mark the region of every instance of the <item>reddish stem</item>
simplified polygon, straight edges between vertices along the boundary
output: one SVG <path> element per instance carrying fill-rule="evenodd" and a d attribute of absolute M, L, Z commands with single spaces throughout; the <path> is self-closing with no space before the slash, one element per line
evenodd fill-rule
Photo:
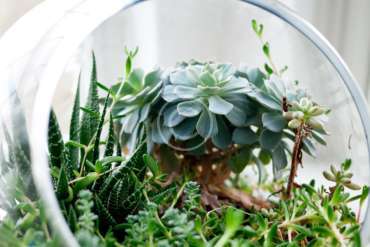
<path fill-rule="evenodd" d="M 304 135 L 303 134 L 304 124 L 302 123 L 297 129 L 295 136 L 295 140 L 293 148 L 292 159 L 291 164 L 291 168 L 288 182 L 286 194 L 287 198 L 291 198 L 291 192 L 293 188 L 294 184 L 294 180 L 297 174 L 298 166 L 301 162 L 302 148 L 302 143 Z"/>

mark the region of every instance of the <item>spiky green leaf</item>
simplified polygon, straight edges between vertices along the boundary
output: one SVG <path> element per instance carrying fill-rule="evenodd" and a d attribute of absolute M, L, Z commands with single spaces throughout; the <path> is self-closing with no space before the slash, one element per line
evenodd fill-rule
<path fill-rule="evenodd" d="M 77 88 L 75 97 L 74 102 L 71 119 L 70 125 L 69 138 L 72 141 L 79 142 L 80 140 L 80 133 L 79 135 L 80 129 L 80 83 L 79 81 Z M 70 159 L 71 164 L 75 169 L 79 167 L 79 155 L 80 151 L 79 148 L 72 146 L 68 147 L 69 151 Z"/>
<path fill-rule="evenodd" d="M 50 157 L 51 162 L 52 166 L 58 167 L 62 167 L 65 163 L 64 143 L 57 119 L 55 114 L 53 110 L 51 110 L 49 118 L 48 137 L 48 145 Z"/>
<path fill-rule="evenodd" d="M 100 143 L 101 135 L 105 121 L 105 117 L 108 105 L 110 94 L 108 93 L 105 100 L 104 106 L 100 119 L 97 131 L 95 137 L 95 141 L 93 149 L 93 156 L 92 163 L 96 163 L 94 162 L 99 159 L 99 155 Z"/>
<path fill-rule="evenodd" d="M 80 138 L 80 143 L 84 145 L 88 146 L 92 140 L 97 130 L 99 122 L 99 116 L 89 113 L 84 111 L 82 115 L 81 125 Z M 87 109 L 95 113 L 99 113 L 99 100 L 97 86 L 96 81 L 97 83 L 97 76 L 96 61 L 93 53 L 93 64 L 91 76 L 90 80 L 90 84 L 87 101 L 85 107 Z M 93 160 L 93 153 L 90 152 L 87 156 L 87 159 L 91 161 Z M 84 151 L 82 151 L 82 155 L 84 155 Z"/>

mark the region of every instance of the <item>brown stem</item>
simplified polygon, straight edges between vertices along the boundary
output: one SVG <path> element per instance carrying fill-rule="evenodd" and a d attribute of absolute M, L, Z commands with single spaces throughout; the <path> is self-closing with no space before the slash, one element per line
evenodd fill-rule
<path fill-rule="evenodd" d="M 295 141 L 294 143 L 292 156 L 291 167 L 286 193 L 286 197 L 289 198 L 291 197 L 291 192 L 294 185 L 294 180 L 297 174 L 298 165 L 301 163 L 302 150 L 302 143 L 304 135 L 303 134 L 304 126 L 303 122 L 297 129 L 295 136 Z"/>

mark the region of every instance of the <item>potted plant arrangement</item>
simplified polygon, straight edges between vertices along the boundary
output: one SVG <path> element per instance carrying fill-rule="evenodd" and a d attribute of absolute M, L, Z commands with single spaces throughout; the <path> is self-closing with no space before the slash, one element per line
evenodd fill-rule
<path fill-rule="evenodd" d="M 325 145 L 325 121 L 331 110 L 320 105 L 296 83 L 284 80 L 285 67 L 280 70 L 273 62 L 269 45 L 263 38 L 263 26 L 254 20 L 251 26 L 262 43 L 262 50 L 267 60 L 262 69 L 221 63 L 192 61 L 178 63 L 174 68 L 153 70 L 146 73 L 133 65 L 138 50 L 126 50 L 125 77 L 110 88 L 97 80 L 95 56 L 87 102 L 81 107 L 79 88 L 77 89 L 70 126 L 69 140 L 63 140 L 56 115 L 50 111 L 48 149 L 51 176 L 60 207 L 71 230 L 81 246 L 337 246 L 361 246 L 359 212 L 354 213 L 348 203 L 358 201 L 360 210 L 368 195 L 368 187 L 352 183 L 350 170 L 351 160 L 347 159 L 339 166 L 333 166 L 322 175 L 333 184 L 328 188 L 315 184 L 314 180 L 299 185 L 295 180 L 305 155 L 315 156 L 315 145 Z M 20 132 L 5 133 L 9 147 L 0 149 L 3 166 L 1 172 L 16 180 L 16 185 L 9 189 L 14 196 L 0 206 L 10 212 L 0 223 L 0 246 L 60 246 L 60 240 L 51 234 L 42 203 L 34 192 L 33 183 L 30 178 L 30 146 L 19 138 Z M 247 168 L 258 174 L 258 179 L 245 179 L 244 173 Z M 268 177 L 267 169 L 272 166 L 273 178 Z M 349 190 L 359 191 L 354 197 Z"/>

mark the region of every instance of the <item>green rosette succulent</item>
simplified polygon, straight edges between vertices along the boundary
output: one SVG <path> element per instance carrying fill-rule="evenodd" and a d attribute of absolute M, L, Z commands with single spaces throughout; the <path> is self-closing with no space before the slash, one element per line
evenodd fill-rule
<path fill-rule="evenodd" d="M 183 64 L 168 73 L 164 86 L 162 94 L 165 103 L 160 112 L 153 129 L 154 142 L 163 143 L 167 143 L 173 135 L 176 140 L 183 141 L 187 141 L 195 138 L 210 139 L 215 146 L 222 149 L 226 148 L 232 143 L 233 135 L 233 131 L 238 127 L 242 127 L 247 125 L 248 116 L 253 115 L 253 104 L 248 98 L 246 94 L 249 90 L 249 82 L 243 78 L 239 78 L 235 76 L 235 69 L 231 64 L 201 63 L 194 63 Z"/>
<path fill-rule="evenodd" d="M 113 107 L 112 112 L 116 119 L 119 119 L 120 126 L 123 126 L 120 129 L 122 144 L 128 146 L 130 151 L 134 148 L 138 139 L 144 134 L 143 124 L 149 117 L 153 104 L 157 101 L 160 96 L 162 87 L 161 70 L 157 69 L 145 74 L 142 69 L 133 69 L 128 75 L 125 81 L 112 86 L 111 91 L 113 98 Z"/>
<path fill-rule="evenodd" d="M 320 106 L 316 103 L 312 102 L 304 90 L 300 89 L 293 83 L 289 83 L 274 74 L 268 76 L 258 69 L 251 69 L 246 67 L 242 67 L 237 71 L 237 75 L 248 80 L 251 84 L 251 90 L 247 93 L 249 97 L 259 103 L 260 109 L 261 122 L 259 140 L 262 156 L 271 156 L 266 160 L 272 159 L 275 174 L 287 166 L 287 157 L 291 149 L 290 143 L 295 142 L 295 132 L 298 124 L 303 120 L 310 124 L 310 133 L 303 141 L 303 145 L 302 149 L 311 156 L 315 156 L 316 151 L 313 139 L 322 145 L 326 145 L 323 137 L 326 133 L 323 127 L 325 115 L 329 113 L 328 109 Z M 261 160 L 266 159 L 260 156 Z"/>

